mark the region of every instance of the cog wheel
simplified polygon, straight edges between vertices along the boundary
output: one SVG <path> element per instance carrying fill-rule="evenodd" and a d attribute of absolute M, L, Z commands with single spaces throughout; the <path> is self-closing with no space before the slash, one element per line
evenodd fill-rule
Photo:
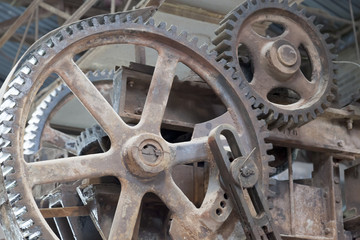
<path fill-rule="evenodd" d="M 74 143 L 76 142 L 68 136 L 54 129 L 49 125 L 52 118 L 58 110 L 74 97 L 69 88 L 65 84 L 61 84 L 53 90 L 39 103 L 28 122 L 28 124 L 25 130 L 24 143 L 24 154 L 29 155 L 37 153 L 44 142 L 47 142 L 56 146 L 64 148 L 71 152 L 75 153 L 76 151 Z M 95 86 L 104 87 L 107 85 L 111 86 L 116 72 L 112 70 L 104 70 L 102 71 L 98 70 L 93 72 L 91 71 L 86 74 L 89 80 L 95 84 Z"/>
<path fill-rule="evenodd" d="M 76 148 L 77 155 L 85 155 L 90 153 L 94 153 L 105 152 L 109 149 L 109 144 L 105 144 L 108 142 L 107 139 L 107 134 L 103 131 L 99 125 L 95 125 L 94 127 L 88 128 L 84 131 L 77 137 L 76 142 L 75 148 Z"/>
<path fill-rule="evenodd" d="M 335 96 L 337 90 L 333 76 L 333 66 L 332 61 L 334 57 L 329 51 L 333 46 L 325 42 L 327 35 L 322 35 L 320 31 L 322 25 L 314 25 L 314 17 L 307 18 L 302 11 L 298 11 L 296 3 L 289 7 L 288 1 L 279 2 L 271 0 L 258 0 L 254 1 L 248 1 L 234 10 L 226 16 L 221 25 L 216 32 L 217 37 L 212 41 L 218 54 L 217 61 L 227 61 L 227 67 L 235 69 L 242 79 L 241 87 L 245 89 L 248 98 L 254 98 L 253 108 L 259 108 L 263 113 L 260 118 L 265 119 L 270 128 L 292 128 L 300 126 L 319 115 L 328 107 Z M 267 26 L 268 31 L 264 32 L 263 26 Z"/>
<path fill-rule="evenodd" d="M 240 80 L 232 80 L 233 69 L 227 69 L 215 60 L 215 56 L 208 54 L 206 45 L 198 47 L 196 38 L 189 41 L 185 31 L 178 35 L 176 27 L 172 26 L 167 30 L 165 22 L 156 26 L 151 18 L 145 25 L 141 17 L 132 22 L 132 15 L 127 15 L 126 21 L 121 13 L 90 18 L 62 28 L 47 39 L 30 57 L 12 78 L 0 107 L 1 152 L 0 159 L 4 170 L 4 178 L 9 198 L 17 220 L 17 225 L 26 239 L 58 239 L 42 215 L 32 193 L 32 188 L 37 185 L 66 182 L 109 176 L 116 177 L 121 184 L 121 191 L 108 239 L 133 239 L 142 200 L 146 193 L 152 193 L 159 197 L 171 212 L 170 235 L 174 238 L 201 239 L 238 238 L 242 235 L 238 217 L 232 212 L 232 206 L 219 181 L 219 172 L 207 145 L 208 132 L 213 128 L 225 122 L 231 124 L 237 129 L 241 143 L 241 152 L 245 155 L 253 154 L 254 161 L 260 170 L 259 179 L 267 196 L 271 195 L 268 190 L 270 169 L 267 163 L 274 159 L 266 153 L 272 146 L 263 142 L 267 134 L 265 130 L 265 122 L 256 118 L 260 111 L 251 109 L 252 100 L 245 99 L 244 90 L 239 88 Z M 34 162 L 25 162 L 23 141 L 25 133 L 25 126 L 31 104 L 44 81 L 52 72 L 56 72 L 109 136 L 111 143 L 110 151 L 103 153 Z M 135 126 L 130 126 L 126 123 L 93 85 L 73 60 L 74 55 L 85 50 L 108 44 L 127 44 L 140 45 L 153 48 L 158 52 L 158 57 L 144 108 L 139 123 Z M 176 67 L 180 62 L 185 64 L 201 77 L 221 100 L 228 111 L 217 118 L 202 124 L 195 125 L 192 141 L 172 143 L 165 141 L 160 132 L 167 101 L 169 97 Z M 198 208 L 192 203 L 174 182 L 173 175 L 175 166 L 192 164 L 204 161 L 210 170 L 204 201 Z M 200 125 L 205 127 L 207 131 L 197 131 Z"/>

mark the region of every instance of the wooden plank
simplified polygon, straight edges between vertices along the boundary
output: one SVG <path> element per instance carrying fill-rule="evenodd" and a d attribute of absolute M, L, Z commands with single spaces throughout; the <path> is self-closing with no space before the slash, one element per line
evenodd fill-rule
<path fill-rule="evenodd" d="M 7 42 L 20 26 L 24 24 L 42 0 L 34 0 L 29 6 L 23 13 L 20 17 L 18 17 L 15 21 L 9 28 L 5 33 L 0 39 L 0 48 Z"/>
<path fill-rule="evenodd" d="M 55 7 L 51 6 L 51 5 L 44 2 L 42 2 L 38 5 L 44 9 L 62 18 L 66 20 L 70 18 L 71 16 L 71 15 L 58 9 Z"/>
<path fill-rule="evenodd" d="M 72 217 L 85 216 L 89 216 L 90 212 L 87 206 L 74 206 L 74 207 L 54 208 L 41 208 L 40 211 L 42 214 L 44 218 L 64 217 Z"/>
<path fill-rule="evenodd" d="M 70 23 L 79 20 L 94 4 L 98 1 L 96 0 L 88 0 L 82 4 L 71 16 L 70 18 L 65 21 L 64 25 L 66 25 Z"/>

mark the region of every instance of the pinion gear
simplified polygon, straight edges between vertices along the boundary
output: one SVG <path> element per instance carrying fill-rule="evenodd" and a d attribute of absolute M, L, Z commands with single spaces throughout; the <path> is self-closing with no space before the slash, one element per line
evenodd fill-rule
<path fill-rule="evenodd" d="M 280 2 L 268 0 L 257 0 L 246 2 L 227 15 L 216 32 L 217 37 L 213 40 L 218 61 L 227 61 L 227 67 L 235 69 L 242 79 L 241 88 L 245 89 L 247 97 L 254 99 L 253 107 L 261 109 L 262 113 L 261 118 L 265 119 L 270 128 L 292 128 L 297 127 L 313 119 L 327 108 L 334 98 L 336 91 L 335 82 L 333 78 L 333 68 L 332 61 L 334 57 L 329 51 L 333 47 L 325 42 L 327 36 L 320 33 L 321 25 L 315 26 L 313 17 L 307 18 L 302 11 L 298 11 L 296 4 L 289 6 L 287 1 Z M 268 27 L 267 32 L 262 32 L 264 25 Z M 259 30 L 259 26 L 263 27 Z"/>

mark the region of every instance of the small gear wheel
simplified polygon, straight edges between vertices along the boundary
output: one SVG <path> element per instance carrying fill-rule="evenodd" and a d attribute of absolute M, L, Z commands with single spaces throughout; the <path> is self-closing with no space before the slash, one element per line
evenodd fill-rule
<path fill-rule="evenodd" d="M 225 17 L 216 33 L 217 37 L 213 41 L 218 56 L 216 60 L 227 62 L 227 66 L 236 70 L 236 72 L 242 79 L 240 87 L 246 89 L 248 98 L 254 98 L 253 108 L 258 108 L 262 110 L 261 118 L 265 119 L 270 129 L 277 128 L 281 129 L 298 127 L 315 118 L 329 106 L 336 93 L 336 86 L 333 77 L 333 66 L 332 61 L 335 56 L 328 51 L 334 46 L 326 42 L 327 35 L 320 32 L 322 25 L 314 25 L 314 17 L 307 18 L 302 10 L 298 11 L 296 4 L 289 6 L 288 1 L 276 2 L 269 0 L 258 0 L 256 1 L 248 1 L 234 10 Z"/>
<path fill-rule="evenodd" d="M 107 135 L 102 128 L 98 125 L 94 125 L 93 127 L 88 128 L 84 131 L 76 138 L 75 147 L 78 155 L 84 155 L 93 153 L 97 153 L 106 152 L 110 147 L 110 141 Z"/>

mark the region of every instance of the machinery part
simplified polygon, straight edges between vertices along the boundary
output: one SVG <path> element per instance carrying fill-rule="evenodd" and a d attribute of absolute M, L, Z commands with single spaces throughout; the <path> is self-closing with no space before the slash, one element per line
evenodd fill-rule
<path fill-rule="evenodd" d="M 333 47 L 325 42 L 327 36 L 320 33 L 321 25 L 315 26 L 313 17 L 307 18 L 302 11 L 298 11 L 295 3 L 289 8 L 287 0 L 281 3 L 268 0 L 258 0 L 254 1 L 248 1 L 228 14 L 216 32 L 217 37 L 212 41 L 218 54 L 218 60 L 226 61 L 229 68 L 234 68 L 242 78 L 241 87 L 246 89 L 248 98 L 254 98 L 253 107 L 261 109 L 263 113 L 260 117 L 266 120 L 270 128 L 293 128 L 299 126 L 313 119 L 327 108 L 335 96 L 336 88 L 333 76 L 333 68 L 332 61 L 334 57 L 328 50 Z M 268 33 L 260 33 L 256 29 L 259 24 L 266 25 L 277 34 L 272 35 Z"/>
<path fill-rule="evenodd" d="M 54 129 L 49 125 L 52 118 L 58 110 L 74 97 L 69 88 L 65 84 L 61 84 L 46 96 L 36 108 L 28 122 L 28 125 L 25 130 L 24 143 L 24 154 L 28 155 L 37 153 L 39 151 L 43 141 L 48 141 L 58 147 L 68 149 L 69 152 L 76 152 L 74 141 L 72 141 L 70 136 L 65 135 L 65 134 Z M 102 84 L 105 80 L 105 83 L 112 81 L 115 75 L 114 71 L 103 70 L 103 71 L 88 72 L 87 76 L 91 82 Z M 51 137 L 45 138 L 45 131 Z"/>
<path fill-rule="evenodd" d="M 99 125 L 95 125 L 94 127 L 88 128 L 84 131 L 77 137 L 75 146 L 76 150 L 78 156 L 87 154 L 92 153 L 106 152 L 109 148 L 109 143 L 107 135 L 102 129 Z"/>
<path fill-rule="evenodd" d="M 215 161 L 219 169 L 222 182 L 226 190 L 234 204 L 236 210 L 240 216 L 242 225 L 247 239 L 252 240 L 262 240 L 266 239 L 277 240 L 282 239 L 276 229 L 264 196 L 258 181 L 258 170 L 251 155 L 255 149 L 247 156 L 243 154 L 242 147 L 240 144 L 240 140 L 235 129 L 230 125 L 223 124 L 217 127 L 210 132 L 208 142 Z M 233 161 L 229 161 L 228 155 L 225 149 L 221 136 L 224 136 L 231 150 Z M 246 193 L 250 196 L 250 200 L 246 201 Z M 255 214 L 251 212 L 251 206 L 255 209 Z"/>
<path fill-rule="evenodd" d="M 206 136 L 201 136 L 190 141 L 173 144 L 167 142 L 161 137 L 160 129 L 176 66 L 180 62 L 184 63 L 200 76 L 215 92 L 229 111 L 228 115 L 240 136 L 240 140 L 246 155 L 255 148 L 254 154 L 259 172 L 259 182 L 263 184 L 266 194 L 270 169 L 267 162 L 272 159 L 265 153 L 272 145 L 264 143 L 264 122 L 256 120 L 256 116 L 259 112 L 253 112 L 239 86 L 239 81 L 231 79 L 233 73 L 232 69 L 226 70 L 208 54 L 206 45 L 198 49 L 196 38 L 189 42 L 186 33 L 177 35 L 175 26 L 166 31 L 166 24 L 162 23 L 156 28 L 152 19 L 144 26 L 141 16 L 134 23 L 129 14 L 124 22 L 122 14 L 96 17 L 76 23 L 61 29 L 38 48 L 12 79 L 1 106 L 1 134 L 2 149 L 0 160 L 8 171 L 4 174 L 5 182 L 17 220 L 17 224 L 26 239 L 57 239 L 55 235 L 42 217 L 31 192 L 33 186 L 50 183 L 66 182 L 105 176 L 115 176 L 121 181 L 121 192 L 110 232 L 109 239 L 132 239 L 142 198 L 147 191 L 156 194 L 166 205 L 172 213 L 170 233 L 173 238 L 185 237 L 191 239 L 221 237 L 220 227 L 230 237 L 241 234 L 235 226 L 239 221 L 230 221 L 223 224 L 229 217 L 233 219 L 231 203 L 226 201 L 218 179 L 218 170 L 209 155 Z M 26 163 L 23 158 L 23 131 L 29 111 L 30 105 L 44 80 L 53 72 L 57 73 L 107 133 L 111 141 L 111 149 L 104 153 L 37 162 Z M 106 44 L 137 44 L 150 47 L 158 51 L 159 55 L 146 102 L 139 124 L 135 127 L 128 126 L 113 109 L 72 60 L 74 55 L 87 49 Z M 172 170 L 175 166 L 204 161 L 209 163 L 209 186 L 202 205 L 198 208 L 185 196 L 172 179 Z M 146 154 L 142 151 L 148 147 L 153 150 L 153 154 Z M 227 203 L 222 207 L 217 207 L 220 202 Z"/>

